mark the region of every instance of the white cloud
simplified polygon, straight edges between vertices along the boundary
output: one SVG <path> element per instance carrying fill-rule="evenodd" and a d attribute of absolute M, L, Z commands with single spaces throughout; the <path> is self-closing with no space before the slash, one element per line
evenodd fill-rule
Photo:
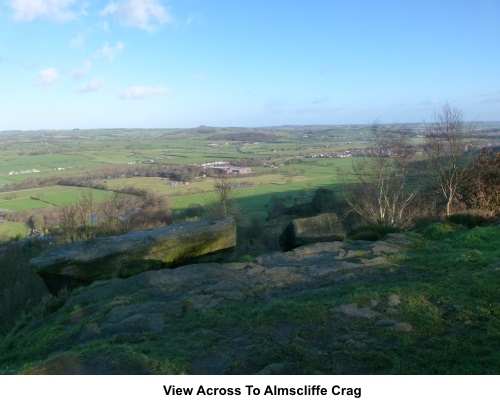
<path fill-rule="evenodd" d="M 92 63 L 90 60 L 86 60 L 83 64 L 72 72 L 73 77 L 77 79 L 78 79 L 87 74 L 91 71 L 92 67 Z"/>
<path fill-rule="evenodd" d="M 57 82 L 59 75 L 57 69 L 53 68 L 48 68 L 40 71 L 38 75 L 37 83 L 40 85 L 51 85 Z"/>
<path fill-rule="evenodd" d="M 102 87 L 104 83 L 103 79 L 97 78 L 96 78 L 82 85 L 78 88 L 78 92 L 83 93 L 91 92 L 96 91 Z"/>
<path fill-rule="evenodd" d="M 160 0 L 118 0 L 110 3 L 102 10 L 101 15 L 107 16 L 108 15 L 118 20 L 118 22 L 124 25 L 138 28 L 153 32 L 158 30 L 165 24 L 173 20 L 173 18 L 169 11 L 162 5 Z"/>
<path fill-rule="evenodd" d="M 71 47 L 76 49 L 81 50 L 84 48 L 86 37 L 90 34 L 91 30 L 92 29 L 88 28 L 78 33 L 75 37 L 71 38 L 69 43 Z"/>
<path fill-rule="evenodd" d="M 75 79 L 79 79 L 87 74 L 92 70 L 93 62 L 100 59 L 107 59 L 111 61 L 115 58 L 121 53 L 125 47 L 123 43 L 117 42 L 115 46 L 110 46 L 106 41 L 103 46 L 98 50 L 77 69 L 73 70 L 72 75 Z"/>
<path fill-rule="evenodd" d="M 75 1 L 73 0 L 10 0 L 6 2 L 11 8 L 13 12 L 13 18 L 16 20 L 30 21 L 40 17 L 54 20 L 65 21 L 72 20 L 78 15 L 70 9 Z"/>
<path fill-rule="evenodd" d="M 168 88 L 162 87 L 133 86 L 124 91 L 120 96 L 123 99 L 131 99 L 133 100 L 150 98 L 151 97 L 168 93 L 170 91 Z"/>
<path fill-rule="evenodd" d="M 111 61 L 112 60 L 122 52 L 124 48 L 124 44 L 120 42 L 116 43 L 115 47 L 109 46 L 108 42 L 105 42 L 102 48 L 95 52 L 93 56 L 91 57 L 94 59 L 99 59 L 103 58 L 107 59 Z"/>

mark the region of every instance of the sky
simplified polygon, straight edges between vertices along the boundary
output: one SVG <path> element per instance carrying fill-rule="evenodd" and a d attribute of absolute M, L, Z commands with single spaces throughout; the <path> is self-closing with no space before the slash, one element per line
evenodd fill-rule
<path fill-rule="evenodd" d="M 462 110 L 467 121 L 500 121 L 500 0 L 421 0 L 417 1 L 301 0 L 0 0 L 0 130 L 19 130 L 93 128 L 182 128 L 202 125 L 254 127 L 281 125 L 317 125 L 369 124 L 376 120 L 385 123 L 428 122 L 445 102 Z"/>

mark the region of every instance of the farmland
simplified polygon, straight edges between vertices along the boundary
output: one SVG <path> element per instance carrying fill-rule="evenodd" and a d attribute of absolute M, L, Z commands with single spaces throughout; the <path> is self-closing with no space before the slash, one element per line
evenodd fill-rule
<path fill-rule="evenodd" d="M 262 216 L 271 197 L 281 196 L 290 204 L 305 201 L 320 187 L 335 188 L 341 181 L 349 181 L 352 164 L 368 146 L 370 126 L 290 126 L 266 128 L 218 128 L 201 126 L 193 129 L 123 129 L 8 131 L 0 133 L 0 212 L 26 211 L 63 206 L 77 202 L 85 187 L 92 187 L 94 200 L 103 201 L 128 187 L 151 190 L 168 197 L 173 212 L 179 215 L 193 203 L 208 207 L 215 202 L 213 177 L 197 175 L 188 181 L 172 183 L 169 178 L 155 175 L 164 168 L 181 167 L 187 168 L 210 162 L 230 162 L 234 165 L 251 167 L 252 173 L 234 177 L 235 197 L 240 217 L 247 220 L 250 216 Z M 479 129 L 488 137 L 487 142 L 494 145 L 499 143 L 496 129 L 500 124 L 482 123 Z M 19 234 L 20 224 L 11 224 L 4 220 L 0 225 L 0 232 L 9 235 Z M 417 148 L 422 141 L 420 124 L 411 125 L 411 140 Z M 343 170 L 343 179 L 339 178 L 339 169 Z"/>

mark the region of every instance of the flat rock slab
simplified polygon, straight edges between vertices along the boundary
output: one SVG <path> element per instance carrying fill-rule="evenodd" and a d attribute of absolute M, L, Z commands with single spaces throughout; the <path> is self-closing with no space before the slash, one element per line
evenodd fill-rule
<path fill-rule="evenodd" d="M 31 268 L 39 274 L 49 286 L 65 281 L 71 286 L 70 280 L 81 284 L 87 284 L 97 280 L 128 277 L 145 271 L 175 266 L 205 255 L 236 247 L 236 225 L 234 219 L 226 217 L 217 219 L 178 224 L 166 227 L 130 233 L 118 236 L 101 238 L 59 246 L 47 251 L 30 261 Z"/>

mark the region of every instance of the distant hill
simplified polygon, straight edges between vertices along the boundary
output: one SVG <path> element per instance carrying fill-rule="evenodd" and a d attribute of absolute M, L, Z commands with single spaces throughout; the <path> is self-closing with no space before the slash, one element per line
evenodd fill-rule
<path fill-rule="evenodd" d="M 217 128 L 203 125 L 199 126 L 200 127 L 195 128 L 195 130 L 197 133 L 208 134 L 217 132 L 218 130 Z"/>
<path fill-rule="evenodd" d="M 257 132 L 238 132 L 236 133 L 218 133 L 210 136 L 206 140 L 224 140 L 233 141 L 256 142 L 281 142 L 281 137 L 276 135 Z"/>

